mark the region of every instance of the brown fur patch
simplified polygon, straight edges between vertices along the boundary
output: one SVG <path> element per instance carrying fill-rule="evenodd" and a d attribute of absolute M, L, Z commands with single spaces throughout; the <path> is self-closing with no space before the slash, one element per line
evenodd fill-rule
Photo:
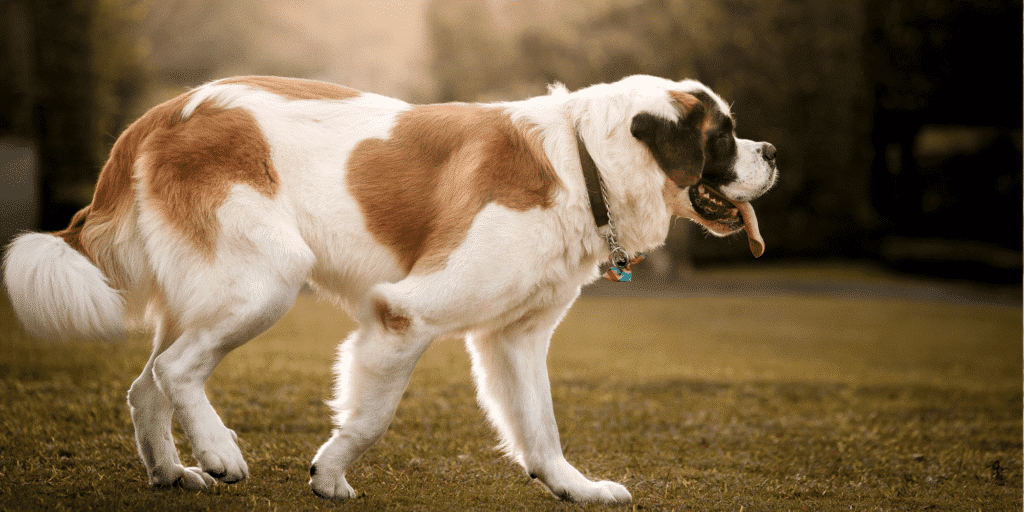
<path fill-rule="evenodd" d="M 663 198 L 671 214 L 678 217 L 685 217 L 686 209 L 680 198 L 680 194 L 682 190 L 670 177 L 666 176 L 662 190 Z"/>
<path fill-rule="evenodd" d="M 207 256 L 212 256 L 216 244 L 217 227 L 216 210 L 228 196 L 232 184 L 245 184 L 267 197 L 274 197 L 279 187 L 279 179 L 271 161 L 269 145 L 252 114 L 242 108 L 225 109 L 214 106 L 208 101 L 202 101 L 188 119 L 168 122 L 157 126 L 143 144 L 141 151 L 146 160 L 147 192 L 152 203 L 168 222 Z"/>
<path fill-rule="evenodd" d="M 112 148 L 110 156 L 99 177 L 91 206 L 91 215 L 112 215 L 116 211 L 126 207 L 130 201 L 134 167 L 144 140 L 161 127 L 170 126 L 180 121 L 180 112 L 190 97 L 189 92 L 156 106 L 127 128 L 117 140 Z"/>
<path fill-rule="evenodd" d="M 305 79 L 284 78 L 271 76 L 247 76 L 245 77 L 233 77 L 219 81 L 218 84 L 239 84 L 257 88 L 267 91 L 282 97 L 294 100 L 342 100 L 357 97 L 362 93 L 356 90 L 331 83 Z"/>
<path fill-rule="evenodd" d="M 683 107 L 682 111 L 685 115 L 693 110 L 697 105 L 701 103 L 701 100 L 692 94 L 681 91 L 669 91 L 670 97 Z M 703 136 L 705 142 L 710 125 L 712 116 L 709 115 L 709 108 L 705 105 L 703 120 L 701 124 L 701 129 Z"/>
<path fill-rule="evenodd" d="M 404 316 L 394 314 L 390 307 L 385 303 L 379 301 L 375 303 L 375 311 L 379 321 L 386 329 L 400 334 L 405 332 L 411 324 L 411 320 Z"/>
<path fill-rule="evenodd" d="M 363 213 L 368 229 L 379 242 L 392 248 L 407 272 L 426 273 L 441 267 L 449 254 L 464 238 L 476 214 L 487 204 L 493 202 L 519 211 L 550 206 L 557 179 L 536 135 L 527 127 L 518 126 L 500 109 L 463 104 L 420 105 L 400 115 L 389 139 L 366 139 L 356 146 L 349 158 L 347 166 L 347 182 Z"/>
<path fill-rule="evenodd" d="M 668 93 L 670 97 L 684 107 L 684 112 L 689 112 L 697 104 L 701 101 L 695 96 L 689 93 L 681 91 L 669 91 Z"/>
<path fill-rule="evenodd" d="M 190 94 L 183 94 L 153 108 L 127 128 L 113 145 L 110 155 L 99 176 L 91 204 L 75 214 L 68 228 L 54 234 L 62 237 L 71 246 L 91 259 L 106 275 L 116 279 L 120 274 L 117 261 L 112 255 L 112 242 L 118 238 L 118 230 L 124 227 L 123 219 L 131 215 L 133 190 L 133 170 L 143 141 L 157 128 L 174 123 L 180 118 L 180 110 L 188 101 Z"/>

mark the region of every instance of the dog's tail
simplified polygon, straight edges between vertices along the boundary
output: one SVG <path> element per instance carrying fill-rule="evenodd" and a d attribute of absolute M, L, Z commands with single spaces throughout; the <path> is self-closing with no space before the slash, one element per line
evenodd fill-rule
<path fill-rule="evenodd" d="M 182 96 L 147 114 L 128 127 L 116 141 L 97 181 L 92 203 L 76 213 L 66 229 L 52 233 L 28 233 L 18 236 L 6 249 L 3 265 L 4 280 L 16 315 L 28 333 L 34 336 L 48 338 L 78 337 L 111 339 L 123 337 L 130 322 L 140 318 L 151 295 L 152 272 L 139 234 L 132 174 L 138 163 L 142 145 L 155 126 L 170 123 L 180 117 L 180 105 L 188 96 Z"/>
<path fill-rule="evenodd" d="M 75 216 L 69 228 L 58 233 L 26 233 L 19 236 L 7 247 L 3 265 L 4 280 L 15 313 L 27 332 L 33 336 L 45 338 L 119 338 L 125 336 L 125 299 L 104 273 L 86 254 L 81 245 L 80 235 L 90 208 L 86 207 Z"/>

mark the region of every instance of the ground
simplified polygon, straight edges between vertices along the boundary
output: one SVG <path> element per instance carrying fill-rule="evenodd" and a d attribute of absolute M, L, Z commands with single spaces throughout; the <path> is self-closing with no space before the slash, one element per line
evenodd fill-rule
<path fill-rule="evenodd" d="M 769 267 L 705 272 L 682 284 L 635 283 L 593 287 L 574 307 L 554 337 L 549 359 L 553 395 L 566 457 L 589 476 L 623 482 L 633 493 L 634 504 L 619 510 L 1022 510 L 1022 319 L 1020 287 L 988 287 L 911 278 L 849 266 Z M 465 351 L 458 341 L 438 342 L 421 361 L 388 433 L 350 471 L 349 480 L 361 497 L 345 503 L 317 499 L 308 489 L 308 463 L 330 431 L 327 407 L 335 345 L 353 326 L 342 313 L 304 293 L 291 313 L 268 333 L 228 356 L 206 386 L 226 424 L 237 431 L 251 471 L 250 480 L 197 493 L 173 489 L 150 490 L 135 449 L 125 395 L 148 355 L 149 342 L 142 334 L 123 342 L 49 342 L 30 339 L 16 325 L 5 297 L 0 304 L 0 451 L 0 510 L 160 510 L 599 509 L 558 502 L 493 448 L 497 442 L 476 405 Z M 182 459 L 191 464 L 190 447 L 179 441 Z"/>

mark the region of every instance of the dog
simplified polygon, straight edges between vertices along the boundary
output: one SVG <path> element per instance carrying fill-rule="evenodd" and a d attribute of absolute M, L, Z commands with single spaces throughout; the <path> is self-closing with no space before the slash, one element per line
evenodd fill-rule
<path fill-rule="evenodd" d="M 15 313 L 28 333 L 41 337 L 117 338 L 141 322 L 155 330 L 152 355 L 127 394 L 137 445 L 151 485 L 202 489 L 247 478 L 249 472 L 233 431 L 226 427 L 205 396 L 204 383 L 226 353 L 264 332 L 287 312 L 305 284 L 342 305 L 360 325 L 340 346 L 331 408 L 335 427 L 309 468 L 312 491 L 323 498 L 344 499 L 356 496 L 344 473 L 387 429 L 417 360 L 435 338 L 464 337 L 480 403 L 501 440 L 501 449 L 558 498 L 576 502 L 630 503 L 632 494 L 618 482 L 589 480 L 562 456 L 545 359 L 552 333 L 585 285 L 601 277 L 600 266 L 611 260 L 619 279 L 639 253 L 663 244 L 673 216 L 689 218 L 719 237 L 745 230 L 756 257 L 764 247 L 750 202 L 772 188 L 778 176 L 773 145 L 736 138 L 730 106 L 700 82 L 636 76 L 572 91 L 556 83 L 547 94 L 518 102 L 417 105 L 318 81 L 269 77 L 234 77 L 205 84 L 151 109 L 119 136 L 98 179 L 92 203 L 77 213 L 62 232 L 21 234 L 7 247 L 3 272 Z M 199 467 L 183 466 L 172 438 L 172 416 L 177 417 Z"/>

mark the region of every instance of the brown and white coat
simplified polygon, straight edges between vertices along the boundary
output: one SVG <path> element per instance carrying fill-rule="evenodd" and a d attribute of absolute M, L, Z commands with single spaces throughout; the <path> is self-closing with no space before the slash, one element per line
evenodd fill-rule
<path fill-rule="evenodd" d="M 340 347 L 333 408 L 337 428 L 315 456 L 310 481 L 316 494 L 334 499 L 355 496 L 344 476 L 345 469 L 386 430 L 418 357 L 435 338 L 465 337 L 482 405 L 499 434 L 504 451 L 557 496 L 576 501 L 629 502 L 631 494 L 618 483 L 588 480 L 562 457 L 544 360 L 551 334 L 584 285 L 599 277 L 599 264 L 608 259 L 607 227 L 594 224 L 575 139 L 582 138 L 602 177 L 619 244 L 632 254 L 662 245 L 673 215 L 691 218 L 719 236 L 743 229 L 762 246 L 750 203 L 775 183 L 774 147 L 735 138 L 729 106 L 700 83 L 637 76 L 572 92 L 555 85 L 548 95 L 510 103 L 417 105 L 320 82 L 269 77 L 230 78 L 204 85 L 152 109 L 122 134 L 100 176 L 93 201 L 60 233 L 22 235 L 9 246 L 4 264 L 5 281 L 18 316 L 28 331 L 41 336 L 117 337 L 128 321 L 144 321 L 155 330 L 153 355 L 128 392 L 138 448 L 152 484 L 200 488 L 249 476 L 233 431 L 226 428 L 207 400 L 202 386 L 222 357 L 275 323 L 289 309 L 305 282 L 347 308 L 361 325 Z M 171 437 L 171 414 L 180 421 L 200 467 L 183 467 Z"/>

